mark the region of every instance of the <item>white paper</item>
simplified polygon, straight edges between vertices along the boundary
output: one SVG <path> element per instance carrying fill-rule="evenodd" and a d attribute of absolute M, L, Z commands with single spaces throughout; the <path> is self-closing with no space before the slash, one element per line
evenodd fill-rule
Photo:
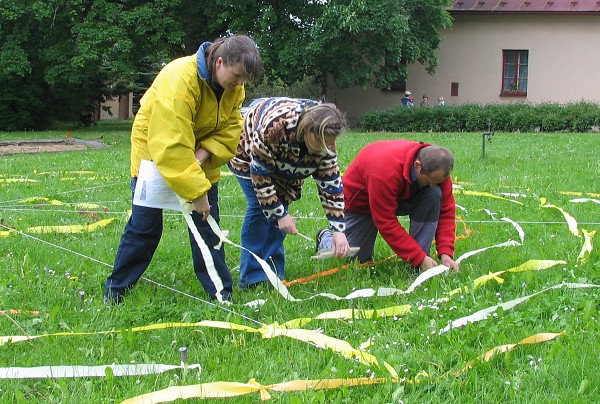
<path fill-rule="evenodd" d="M 317 259 L 325 259 L 334 258 L 334 252 L 331 248 L 327 250 L 320 250 L 318 254 L 314 256 L 310 258 Z M 352 257 L 356 255 L 360 250 L 360 247 L 350 247 L 348 252 L 345 257 Z"/>
<path fill-rule="evenodd" d="M 134 193 L 133 204 L 138 206 L 183 211 L 177 196 L 173 190 L 169 188 L 155 165 L 152 161 L 142 160 L 140 166 L 136 187 Z"/>

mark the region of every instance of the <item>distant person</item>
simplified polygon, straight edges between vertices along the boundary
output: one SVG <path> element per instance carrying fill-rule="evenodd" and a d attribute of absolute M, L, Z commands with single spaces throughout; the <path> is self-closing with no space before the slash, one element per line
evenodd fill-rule
<path fill-rule="evenodd" d="M 401 99 L 401 104 L 403 107 L 407 107 L 410 108 L 414 107 L 414 97 L 413 97 L 411 92 L 407 90 L 406 92 L 405 90 L 405 97 Z"/>
<path fill-rule="evenodd" d="M 424 95 L 423 93 L 422 100 L 419 105 L 422 108 L 430 108 L 433 106 L 429 103 L 428 98 L 428 97 L 425 93 Z"/>
<path fill-rule="evenodd" d="M 458 272 L 459 266 L 453 259 L 455 236 L 455 203 L 450 176 L 455 160 L 448 149 L 424 143 L 405 140 L 388 140 L 375 142 L 364 147 L 350 164 L 344 174 L 343 179 L 345 202 L 346 235 L 351 247 L 361 247 L 357 255 L 361 262 L 372 260 L 376 237 L 378 232 L 399 257 L 414 267 L 423 271 L 439 265 L 429 254 L 434 238 L 437 252 L 442 264 Z M 319 249 L 326 250 L 330 248 L 330 233 L 319 232 L 317 240 Z M 406 216 L 410 218 L 410 228 L 408 233 L 398 221 L 398 216 Z"/>
<path fill-rule="evenodd" d="M 281 97 L 265 99 L 246 113 L 240 142 L 236 155 L 228 164 L 238 181 L 246 198 L 247 206 L 241 233 L 241 245 L 271 265 L 280 279 L 284 279 L 285 253 L 283 243 L 286 236 L 299 234 L 296 223 L 289 208 L 291 203 L 300 199 L 305 177 L 312 176 L 316 182 L 320 201 L 328 220 L 334 257 L 343 257 L 349 252 L 349 246 L 344 233 L 344 196 L 340 171 L 337 160 L 336 140 L 345 130 L 346 124 L 342 113 L 332 104 L 320 104 L 315 101 Z M 240 277 L 238 285 L 241 289 L 255 286 L 268 280 L 264 271 L 257 260 L 247 250 L 242 250 L 240 260 Z"/>
<path fill-rule="evenodd" d="M 133 123 L 131 137 L 131 189 L 135 189 L 142 159 L 153 161 L 169 188 L 185 200 L 191 202 L 193 222 L 206 244 L 212 246 L 219 244 L 219 237 L 214 233 L 206 220 L 210 214 L 219 223 L 218 190 L 220 168 L 234 156 L 240 138 L 242 121 L 240 109 L 245 97 L 244 82 L 258 80 L 263 72 L 263 65 L 256 43 L 245 35 L 234 35 L 201 44 L 196 54 L 177 59 L 167 64 L 159 73 L 140 101 L 141 105 Z M 132 213 L 125 227 L 116 255 L 112 272 L 106 281 L 104 299 L 109 302 L 120 303 L 126 293 L 136 284 L 150 264 L 161 238 L 163 227 L 163 209 L 132 205 Z M 210 256 L 204 256 L 190 230 L 189 232 L 194 270 L 206 293 L 213 299 L 230 300 L 232 291 L 232 280 L 223 249 L 210 248 Z M 208 269 L 205 261 L 212 261 L 215 269 Z M 217 296 L 218 284 L 221 294 Z"/>
<path fill-rule="evenodd" d="M 443 96 L 440 96 L 438 99 L 438 106 L 445 106 L 445 102 Z"/>

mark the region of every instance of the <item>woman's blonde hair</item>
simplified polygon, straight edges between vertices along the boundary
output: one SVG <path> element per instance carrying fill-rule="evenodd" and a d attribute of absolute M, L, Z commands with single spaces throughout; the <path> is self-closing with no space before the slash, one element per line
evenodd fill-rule
<path fill-rule="evenodd" d="M 312 139 L 307 139 L 308 134 L 313 134 L 313 138 L 316 143 L 317 149 L 330 154 L 334 152 L 329 149 L 326 143 L 325 137 L 336 137 L 343 133 L 347 125 L 343 115 L 334 104 L 328 103 L 324 103 L 308 107 L 301 112 L 297 127 L 297 139 L 302 142 L 307 143 L 307 140 L 312 143 Z"/>

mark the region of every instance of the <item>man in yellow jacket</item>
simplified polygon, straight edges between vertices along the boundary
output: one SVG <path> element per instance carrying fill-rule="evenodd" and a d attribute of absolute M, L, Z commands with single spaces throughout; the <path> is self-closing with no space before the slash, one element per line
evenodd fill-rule
<path fill-rule="evenodd" d="M 220 167 L 234 157 L 241 133 L 241 106 L 245 97 L 244 82 L 258 80 L 264 68 L 256 44 L 248 36 L 236 35 L 201 44 L 197 54 L 173 60 L 163 68 L 140 101 L 141 106 L 134 120 L 131 137 L 131 189 L 135 189 L 141 161 L 148 160 L 153 162 L 169 187 L 178 195 L 192 204 L 192 219 L 204 241 L 211 247 L 218 244 L 219 240 L 206 221 L 209 214 L 219 223 L 218 190 L 217 185 L 220 178 Z M 135 285 L 149 265 L 162 235 L 162 209 L 132 205 L 132 214 L 125 227 L 116 256 L 112 273 L 106 280 L 105 300 L 118 303 L 122 301 L 124 294 Z M 195 273 L 211 299 L 230 300 L 232 291 L 232 278 L 224 256 L 224 250 L 210 248 L 211 256 L 203 256 L 191 232 L 189 232 Z M 210 260 L 214 265 L 207 266 Z"/>

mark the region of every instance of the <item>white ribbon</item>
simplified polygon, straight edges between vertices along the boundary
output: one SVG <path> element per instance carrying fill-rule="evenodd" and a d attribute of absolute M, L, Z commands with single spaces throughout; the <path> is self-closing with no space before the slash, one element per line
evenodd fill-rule
<path fill-rule="evenodd" d="M 90 377 L 125 376 L 137 376 L 142 375 L 157 374 L 176 369 L 197 369 L 201 372 L 201 366 L 198 364 L 176 366 L 178 365 L 152 364 L 143 364 L 113 365 L 85 366 L 58 366 L 22 367 L 14 367 L 0 368 L 0 379 L 7 379 L 70 378 Z"/>

